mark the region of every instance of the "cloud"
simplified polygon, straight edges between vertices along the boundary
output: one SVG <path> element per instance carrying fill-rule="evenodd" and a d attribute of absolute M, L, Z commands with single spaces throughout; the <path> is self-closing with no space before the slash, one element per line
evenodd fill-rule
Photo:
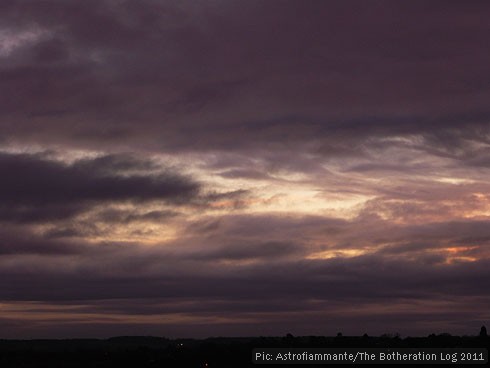
<path fill-rule="evenodd" d="M 87 250 L 87 248 L 83 243 L 54 241 L 51 239 L 40 236 L 25 229 L 16 229 L 16 231 L 10 230 L 4 230 L 0 232 L 0 255 L 4 257 L 7 255 L 22 254 L 32 254 L 58 256 L 77 254 L 79 254 Z"/>
<path fill-rule="evenodd" d="M 32 2 L 10 2 L 2 13 L 11 39 L 35 22 L 44 36 L 13 51 L 0 70 L 5 91 L 16 90 L 15 94 L 7 93 L 1 108 L 3 122 L 14 120 L 15 124 L 2 124 L 2 133 L 10 137 L 49 142 L 62 140 L 75 144 L 91 145 L 102 142 L 115 147 L 129 144 L 133 149 L 150 148 L 169 151 L 236 150 L 261 147 L 266 151 L 284 150 L 293 147 L 327 153 L 363 152 L 363 145 L 368 138 L 422 134 L 435 151 L 453 150 L 458 146 L 448 142 L 480 136 L 476 132 L 488 129 L 488 92 L 484 79 L 488 57 L 488 25 L 481 22 L 480 15 L 488 9 L 486 4 L 451 6 L 394 5 L 388 2 L 361 6 L 356 13 L 347 5 L 319 4 L 263 4 L 259 2 L 206 4 L 172 4 L 149 1 L 116 3 L 102 1 L 71 5 L 48 0 L 42 7 Z M 32 124 L 44 126 L 42 130 L 33 132 Z M 255 19 L 252 28 L 248 19 Z"/>
<path fill-rule="evenodd" d="M 179 307 L 182 312 L 219 312 L 224 305 L 237 302 L 236 311 L 244 313 L 256 313 L 271 309 L 278 316 L 292 309 L 308 311 L 316 309 L 314 301 L 331 305 L 353 303 L 361 307 L 366 307 L 373 303 L 396 303 L 404 301 L 421 302 L 425 300 L 456 300 L 460 298 L 488 298 L 488 292 L 477 282 L 488 277 L 488 260 L 475 262 L 469 267 L 464 263 L 443 264 L 438 267 L 401 258 L 387 258 L 376 256 L 363 256 L 346 259 L 316 260 L 302 261 L 285 260 L 275 263 L 252 264 L 247 266 L 222 266 L 218 273 L 212 261 L 186 262 L 171 257 L 152 255 L 141 266 L 147 269 L 159 270 L 154 273 L 130 272 L 142 259 L 133 252 L 123 254 L 111 252 L 105 256 L 101 253 L 90 256 L 85 252 L 75 265 L 69 256 L 64 260 L 65 266 L 57 268 L 38 266 L 29 270 L 29 259 L 17 259 L 15 268 L 2 264 L 2 300 L 43 300 L 49 302 L 57 301 L 129 299 L 154 300 L 202 300 L 204 304 L 187 310 L 185 304 Z M 112 258 L 110 270 L 106 269 L 108 260 L 104 257 Z M 151 315 L 151 309 L 139 313 Z M 211 301 L 220 301 L 214 308 Z M 131 257 L 135 264 L 129 266 Z M 42 287 L 49 284 L 50 288 Z"/>
<path fill-rule="evenodd" d="M 179 238 L 151 247 L 136 243 L 76 240 L 72 241 L 33 233 L 20 237 L 18 231 L 2 234 L 0 266 L 0 296 L 5 304 L 40 300 L 48 306 L 77 306 L 75 310 L 64 311 L 62 325 L 79 320 L 76 314 L 92 315 L 90 326 L 83 333 L 99 325 L 105 325 L 107 317 L 134 320 L 131 328 L 144 325 L 147 320 L 167 320 L 161 331 L 172 331 L 178 335 L 188 328 L 202 335 L 209 323 L 220 325 L 223 331 L 248 331 L 240 324 L 246 321 L 256 328 L 263 323 L 272 331 L 292 318 L 299 321 L 297 328 L 306 333 L 314 330 L 314 321 L 337 321 L 336 329 L 353 329 L 361 326 L 375 332 L 391 323 L 370 324 L 382 314 L 401 330 L 428 333 L 427 326 L 433 326 L 437 332 L 445 323 L 483 315 L 489 295 L 479 281 L 488 278 L 488 226 L 486 222 L 437 223 L 418 225 L 400 225 L 377 219 L 368 222 L 362 217 L 349 221 L 317 216 L 281 216 L 270 214 L 264 215 L 211 216 L 182 228 Z M 305 257 L 318 251 L 343 250 L 378 247 L 362 255 L 309 259 Z M 474 261 L 452 260 L 445 247 L 457 248 L 460 244 L 462 252 L 456 255 L 474 257 Z M 46 314 L 43 305 L 22 312 L 27 318 L 31 313 Z M 415 329 L 401 322 L 406 318 L 422 324 Z M 480 251 L 465 250 L 469 245 L 478 246 Z M 429 317 L 438 312 L 440 323 Z M 464 326 L 454 325 L 453 330 L 464 331 Z"/>
<path fill-rule="evenodd" d="M 397 323 L 421 332 L 434 321 L 461 331 L 463 320 L 470 324 L 485 316 L 489 293 L 481 286 L 488 277 L 489 214 L 490 92 L 488 78 L 490 25 L 481 17 L 490 10 L 486 2 L 307 2 L 238 2 L 86 1 L 80 2 L 7 0 L 0 3 L 0 233 L 0 299 L 14 303 L 38 301 L 42 305 L 30 306 L 21 323 L 12 311 L 1 323 L 12 329 L 27 328 L 29 318 L 65 303 L 88 313 L 93 317 L 70 316 L 59 332 L 88 320 L 95 324 L 83 331 L 101 331 L 102 324 L 120 332 L 117 325 L 131 319 L 143 332 L 156 321 L 166 321 L 171 331 L 183 333 L 216 326 L 229 334 L 234 325 L 241 332 L 281 331 L 286 322 L 304 331 L 319 329 L 319 322 L 349 325 L 356 334 L 355 324 L 373 327 Z M 54 331 L 53 316 L 44 315 Z M 119 322 L 109 322 L 111 312 Z"/>
<path fill-rule="evenodd" d="M 4 220 L 10 220 L 16 222 L 32 222 L 57 219 L 61 217 L 73 215 L 91 205 L 107 202 L 128 201 L 146 201 L 159 200 L 173 203 L 186 202 L 197 196 L 199 191 L 199 185 L 190 178 L 170 172 L 161 172 L 157 174 L 135 174 L 131 172 L 153 168 L 152 164 L 119 156 L 106 156 L 93 159 L 80 160 L 70 165 L 46 159 L 38 155 L 0 153 L 0 175 L 3 179 L 0 184 L 1 216 Z"/>
<path fill-rule="evenodd" d="M 120 210 L 111 209 L 107 209 L 97 213 L 96 218 L 97 221 L 107 223 L 122 223 L 126 224 L 134 222 L 142 221 L 143 222 L 148 221 L 152 221 L 156 222 L 177 216 L 178 216 L 178 212 L 166 211 L 160 211 L 156 210 L 154 211 L 140 212 L 135 212 Z"/>

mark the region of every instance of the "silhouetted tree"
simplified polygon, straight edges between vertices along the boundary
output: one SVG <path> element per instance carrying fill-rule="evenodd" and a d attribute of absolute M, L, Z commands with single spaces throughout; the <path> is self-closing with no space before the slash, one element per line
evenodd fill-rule
<path fill-rule="evenodd" d="M 486 339 L 487 335 L 487 330 L 485 326 L 483 325 L 480 330 L 479 336 L 481 337 L 485 337 Z"/>

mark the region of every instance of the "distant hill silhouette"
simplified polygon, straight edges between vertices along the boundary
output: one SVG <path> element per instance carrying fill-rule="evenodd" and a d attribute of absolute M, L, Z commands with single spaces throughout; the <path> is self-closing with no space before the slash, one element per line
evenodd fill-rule
<path fill-rule="evenodd" d="M 372 337 L 367 334 L 360 336 L 345 336 L 341 334 L 334 337 L 318 336 L 302 336 L 296 337 L 291 334 L 281 337 L 256 337 L 228 338 L 224 337 L 201 339 L 169 339 L 161 337 L 143 336 L 123 336 L 106 339 L 27 340 L 0 340 L 0 368 L 19 367 L 28 368 L 35 367 L 52 368 L 61 367 L 65 368 L 108 367 L 222 367 L 258 367 L 251 362 L 253 348 L 311 348 L 315 347 L 368 348 L 440 347 L 444 348 L 463 347 L 483 347 L 490 348 L 490 340 L 486 334 L 486 329 L 483 325 L 478 336 L 452 336 L 446 333 L 436 335 L 432 334 L 427 337 L 411 337 L 401 338 L 397 335 L 393 336 L 387 335 Z"/>

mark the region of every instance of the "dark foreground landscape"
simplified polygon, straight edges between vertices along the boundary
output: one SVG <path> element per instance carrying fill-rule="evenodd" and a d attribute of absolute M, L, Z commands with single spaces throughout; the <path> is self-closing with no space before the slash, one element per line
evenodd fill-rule
<path fill-rule="evenodd" d="M 169 339 L 161 337 L 139 336 L 115 337 L 107 339 L 24 340 L 0 340 L 0 367 L 114 367 L 246 367 L 259 366 L 252 363 L 252 350 L 256 348 L 465 348 L 490 347 L 490 339 L 486 336 L 453 336 L 445 334 L 432 334 L 427 337 L 402 337 L 387 335 L 373 337 L 366 335 L 360 337 L 339 335 L 335 337 L 311 336 L 296 337 L 289 334 L 282 337 L 221 338 L 217 337 L 200 340 L 194 339 Z M 278 368 L 283 365 L 273 365 Z"/>

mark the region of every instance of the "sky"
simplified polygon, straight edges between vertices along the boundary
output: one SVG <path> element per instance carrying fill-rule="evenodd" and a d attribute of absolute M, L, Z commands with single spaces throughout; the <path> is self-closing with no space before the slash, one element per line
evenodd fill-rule
<path fill-rule="evenodd" d="M 486 1 L 315 1 L 195 0 L 179 1 L 133 0 L 35 1 L 1 0 L 0 15 L 0 338 L 52 338 L 148 335 L 179 337 L 301 335 L 350 335 L 398 333 L 404 336 L 425 336 L 431 333 L 476 334 L 490 319 L 490 45 L 490 4 Z"/>

